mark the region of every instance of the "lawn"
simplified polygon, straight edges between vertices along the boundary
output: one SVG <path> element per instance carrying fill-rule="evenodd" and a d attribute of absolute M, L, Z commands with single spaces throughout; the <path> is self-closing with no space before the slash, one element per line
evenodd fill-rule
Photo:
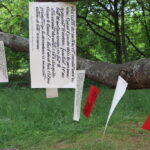
<path fill-rule="evenodd" d="M 0 84 L 0 148 L 17 148 L 20 150 L 87 150 L 150 150 L 150 132 L 140 129 L 143 123 L 150 113 L 150 90 L 128 90 L 122 100 L 119 104 L 112 117 L 108 126 L 105 137 L 102 136 L 103 131 L 111 103 L 114 92 L 114 90 L 96 83 L 89 80 L 85 81 L 82 103 L 82 111 L 84 106 L 88 91 L 91 84 L 95 85 L 100 89 L 100 93 L 90 117 L 87 119 L 81 114 L 80 122 L 73 121 L 74 89 L 59 89 L 59 98 L 50 99 L 46 99 L 44 89 L 31 89 L 29 85 L 27 85 L 23 82 L 11 82 L 8 84 Z"/>

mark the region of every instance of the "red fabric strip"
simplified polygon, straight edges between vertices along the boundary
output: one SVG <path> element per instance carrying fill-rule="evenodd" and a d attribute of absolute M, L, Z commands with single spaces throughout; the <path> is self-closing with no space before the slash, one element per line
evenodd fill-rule
<path fill-rule="evenodd" d="M 150 131 L 150 114 L 144 123 L 142 127 L 144 129 Z"/>
<path fill-rule="evenodd" d="M 85 106 L 84 107 L 83 114 L 84 114 L 86 118 L 88 118 L 92 110 L 95 103 L 97 97 L 99 93 L 99 89 L 97 88 L 93 85 L 91 85 L 90 90 L 88 94 L 88 95 Z"/>

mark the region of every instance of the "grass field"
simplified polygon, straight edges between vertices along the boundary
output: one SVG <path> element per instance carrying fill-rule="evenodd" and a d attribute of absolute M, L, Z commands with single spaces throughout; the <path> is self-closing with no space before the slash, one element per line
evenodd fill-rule
<path fill-rule="evenodd" d="M 82 105 L 82 111 L 84 106 L 90 84 L 96 85 L 101 91 L 90 117 L 87 119 L 81 114 L 80 122 L 75 122 L 72 120 L 74 103 L 74 89 L 59 89 L 59 98 L 51 99 L 46 99 L 45 94 L 45 90 L 41 89 L 31 89 L 22 83 L 13 82 L 8 84 L 0 84 L 0 148 L 17 148 L 20 150 L 87 150 L 150 150 L 150 132 L 141 129 L 141 126 L 150 113 L 150 90 L 128 90 L 121 102 L 120 102 L 111 119 L 104 138 L 102 136 L 103 131 L 111 103 L 114 92 L 114 90 L 100 85 L 92 81 L 86 80 L 83 96 Z"/>

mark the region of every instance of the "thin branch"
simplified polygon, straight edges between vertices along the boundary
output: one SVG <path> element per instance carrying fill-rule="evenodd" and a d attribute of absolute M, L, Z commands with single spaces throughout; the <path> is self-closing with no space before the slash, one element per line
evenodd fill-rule
<path fill-rule="evenodd" d="M 107 8 L 104 4 L 99 1 L 98 2 L 98 3 L 106 12 L 112 16 L 114 16 L 113 12 Z"/>
<path fill-rule="evenodd" d="M 147 55 L 140 51 L 139 48 L 138 49 L 134 43 L 133 43 L 128 35 L 126 35 L 126 37 L 128 41 L 135 49 L 138 53 L 145 57 L 147 57 Z"/>
<path fill-rule="evenodd" d="M 115 45 L 115 41 L 112 40 L 101 34 L 95 30 L 91 24 L 87 21 L 86 22 L 91 31 L 94 33 L 98 36 L 111 43 Z"/>
<path fill-rule="evenodd" d="M 145 6 L 143 1 L 137 0 L 136 0 L 139 5 L 149 12 L 150 12 L 150 8 L 148 8 Z"/>
<path fill-rule="evenodd" d="M 0 4 L 0 8 L 4 7 L 2 8 L 5 8 L 10 14 L 12 18 L 13 16 L 13 15 L 9 8 L 5 5 L 4 4 Z"/>
<path fill-rule="evenodd" d="M 115 36 L 114 33 L 112 33 L 106 30 L 106 29 L 92 21 L 87 19 L 86 17 L 78 15 L 78 18 L 80 18 L 86 21 L 87 22 L 91 23 L 93 25 L 102 30 L 108 34 L 112 36 Z"/>
<path fill-rule="evenodd" d="M 113 6 L 113 4 L 111 0 L 107 0 L 109 1 L 110 8 L 112 12 L 113 10 L 112 4 Z"/>

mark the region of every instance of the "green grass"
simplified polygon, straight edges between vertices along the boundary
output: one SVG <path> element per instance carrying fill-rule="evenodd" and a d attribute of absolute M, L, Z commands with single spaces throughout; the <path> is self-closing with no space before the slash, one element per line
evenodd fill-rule
<path fill-rule="evenodd" d="M 59 149 L 66 150 L 139 150 L 149 150 L 150 144 L 149 145 L 150 133 L 141 129 L 141 125 L 150 113 L 150 90 L 128 90 L 121 102 L 120 102 L 111 119 L 104 138 L 102 136 L 103 131 L 111 103 L 114 92 L 114 90 L 100 85 L 94 82 L 87 80 L 85 84 L 82 103 L 82 111 L 84 106 L 88 91 L 91 84 L 93 84 L 100 88 L 100 93 L 90 117 L 87 119 L 81 114 L 80 122 L 75 122 L 72 120 L 74 103 L 74 89 L 59 89 L 59 98 L 50 99 L 46 99 L 44 89 L 30 89 L 30 87 L 25 87 L 26 83 L 14 82 L 7 84 L 0 84 L 0 148 L 17 148 L 20 150 L 55 150 Z"/>

